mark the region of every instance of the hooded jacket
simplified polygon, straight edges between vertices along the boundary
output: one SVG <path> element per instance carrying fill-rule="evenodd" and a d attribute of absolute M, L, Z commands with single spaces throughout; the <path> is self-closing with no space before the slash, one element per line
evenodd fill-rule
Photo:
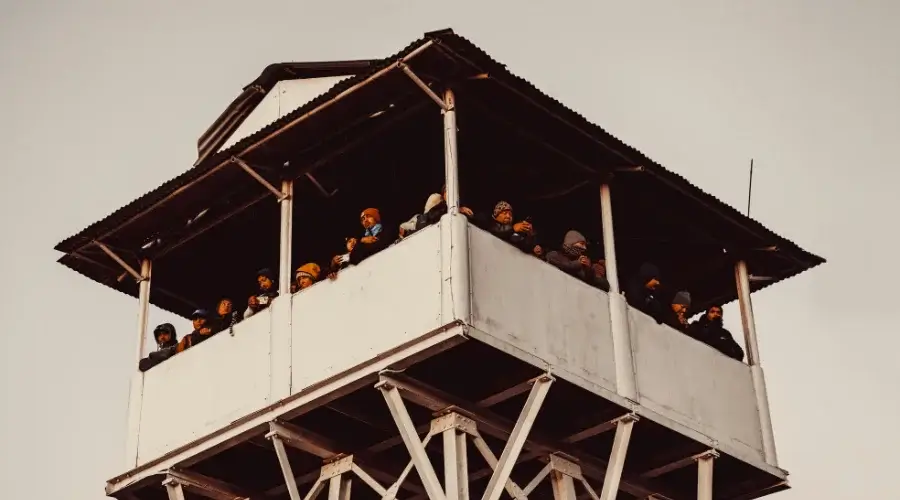
<path fill-rule="evenodd" d="M 659 298 L 659 291 L 650 290 L 645 286 L 647 282 L 654 278 L 661 281 L 659 270 L 654 264 L 646 263 L 641 266 L 638 276 L 631 280 L 626 291 L 626 298 L 628 303 L 632 306 L 655 319 L 657 322 L 662 323 L 664 319 L 664 314 L 667 309 Z"/>
<path fill-rule="evenodd" d="M 581 241 L 587 241 L 579 231 L 571 230 L 566 233 L 560 250 L 555 250 L 548 253 L 546 258 L 547 262 L 567 273 L 591 285 L 608 292 L 609 290 L 609 283 L 605 278 L 598 276 L 591 266 L 584 266 L 578 260 L 585 252 L 574 245 Z"/>
<path fill-rule="evenodd" d="M 154 330 L 154 336 L 158 346 L 157 351 L 149 353 L 148 356 L 139 361 L 139 370 L 144 372 L 169 358 L 177 352 L 177 347 L 178 343 L 176 331 L 172 324 L 167 323 L 157 326 Z M 159 343 L 159 335 L 162 333 L 167 333 L 171 336 L 168 341 L 164 343 Z"/>
<path fill-rule="evenodd" d="M 717 318 L 711 321 L 705 313 L 702 317 L 690 325 L 689 331 L 690 335 L 696 339 L 709 345 L 723 354 L 739 361 L 742 361 L 745 353 L 741 347 L 733 338 L 730 332 L 724 328 L 722 318 Z"/>

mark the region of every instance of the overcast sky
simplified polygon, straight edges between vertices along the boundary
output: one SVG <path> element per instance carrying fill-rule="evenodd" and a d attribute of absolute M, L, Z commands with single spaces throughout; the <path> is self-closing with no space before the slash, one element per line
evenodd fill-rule
<path fill-rule="evenodd" d="M 636 2 L 441 2 L 410 1 L 306 2 L 72 0 L 68 2 L 0 0 L 0 200 L 3 301 L 0 473 L 3 498 L 100 500 L 105 480 L 122 471 L 129 374 L 133 367 L 137 302 L 58 265 L 54 244 L 190 167 L 196 156 L 196 139 L 244 86 L 269 62 L 385 57 L 430 30 L 452 27 L 537 86 L 664 165 L 737 208 L 745 208 L 748 159 L 756 158 L 752 215 L 781 234 L 829 260 L 827 265 L 754 295 L 758 329 L 781 465 L 790 471 L 794 490 L 777 495 L 784 499 L 896 498 L 900 411 L 900 337 L 896 319 L 900 122 L 900 1 L 813 0 Z M 153 325 L 170 317 L 153 310 Z M 727 322 L 739 332 L 733 307 Z"/>

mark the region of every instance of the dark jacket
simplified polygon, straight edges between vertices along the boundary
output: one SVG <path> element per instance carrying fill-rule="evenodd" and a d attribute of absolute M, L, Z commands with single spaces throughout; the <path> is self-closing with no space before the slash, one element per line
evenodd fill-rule
<path fill-rule="evenodd" d="M 661 315 L 661 323 L 665 324 L 676 330 L 686 334 L 689 334 L 689 325 L 680 321 L 676 312 L 670 306 L 665 309 Z"/>
<path fill-rule="evenodd" d="M 211 326 L 212 334 L 231 329 L 240 320 L 240 316 L 237 311 L 233 311 L 225 316 L 216 315 L 211 321 Z"/>
<path fill-rule="evenodd" d="M 349 264 L 357 265 L 364 260 L 383 250 L 392 244 L 398 236 L 390 230 L 388 225 L 382 223 L 382 228 L 376 237 L 378 239 L 373 243 L 362 243 L 361 237 L 349 255 Z"/>
<path fill-rule="evenodd" d="M 148 356 L 139 361 L 139 370 L 144 372 L 168 359 L 176 353 L 178 341 L 175 329 L 173 325 L 167 323 L 158 326 L 154 331 L 154 337 L 156 338 L 158 345 L 157 351 L 149 353 Z M 159 334 L 164 332 L 169 333 L 170 337 L 169 341 L 164 344 L 159 344 Z"/>
<path fill-rule="evenodd" d="M 651 264 L 644 264 L 639 271 L 638 276 L 631 280 L 626 290 L 626 300 L 633 307 L 654 318 L 657 322 L 662 323 L 665 319 L 664 314 L 668 309 L 660 299 L 660 292 L 647 289 L 645 285 L 652 278 L 659 278 L 659 272 L 657 267 Z"/>
<path fill-rule="evenodd" d="M 565 250 L 555 250 L 548 253 L 546 257 L 547 262 L 567 273 L 589 284 L 607 292 L 609 291 L 609 284 L 606 279 L 597 275 L 592 267 L 583 265 L 578 261 L 578 257 L 565 252 Z"/>
<path fill-rule="evenodd" d="M 536 234 L 516 233 L 511 224 L 501 224 L 491 217 L 480 214 L 475 216 L 472 221 L 475 225 L 527 253 L 531 254 L 536 243 Z"/>
<path fill-rule="evenodd" d="M 689 332 L 691 336 L 698 340 L 707 344 L 725 355 L 737 360 L 742 361 L 744 357 L 744 352 L 740 345 L 734 339 L 730 332 L 724 328 L 721 318 L 714 320 L 709 320 L 708 316 L 704 315 L 690 326 Z"/>
<path fill-rule="evenodd" d="M 416 227 L 417 231 L 423 228 L 437 223 L 443 215 L 447 213 L 448 209 L 446 202 L 442 200 L 442 201 L 424 213 L 418 216 Z M 466 216 L 471 222 L 473 217 Z"/>
<path fill-rule="evenodd" d="M 198 344 L 210 338 L 217 333 L 213 328 L 213 324 L 209 323 L 202 329 L 209 329 L 209 333 L 202 333 L 198 330 L 194 330 L 180 341 L 177 346 L 177 352 L 181 352 Z"/>

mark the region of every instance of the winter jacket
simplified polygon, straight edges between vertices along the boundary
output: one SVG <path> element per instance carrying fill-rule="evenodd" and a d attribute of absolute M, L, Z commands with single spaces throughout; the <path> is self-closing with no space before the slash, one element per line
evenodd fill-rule
<path fill-rule="evenodd" d="M 643 264 L 639 272 L 638 276 L 630 281 L 626 291 L 626 300 L 633 307 L 652 317 L 659 323 L 664 322 L 664 315 L 667 308 L 660 299 L 660 292 L 648 289 L 645 285 L 650 279 L 659 277 L 659 272 L 657 267 L 651 264 Z"/>
<path fill-rule="evenodd" d="M 154 331 L 154 337 L 156 338 L 158 345 L 157 351 L 149 353 L 148 356 L 139 361 L 139 370 L 144 372 L 168 359 L 176 353 L 178 341 L 175 329 L 173 325 L 167 323 L 158 326 Z M 170 337 L 169 341 L 164 344 L 159 343 L 159 333 L 169 333 Z"/>
<path fill-rule="evenodd" d="M 709 320 L 708 316 L 705 315 L 690 325 L 689 333 L 696 339 L 709 345 L 720 352 L 734 359 L 742 361 L 744 357 L 744 352 L 740 345 L 736 342 L 730 332 L 724 328 L 721 318 L 714 320 Z"/>

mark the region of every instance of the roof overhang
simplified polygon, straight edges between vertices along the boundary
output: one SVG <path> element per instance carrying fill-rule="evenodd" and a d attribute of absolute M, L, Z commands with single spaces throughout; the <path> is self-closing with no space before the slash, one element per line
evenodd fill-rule
<path fill-rule="evenodd" d="M 179 246 L 194 233 L 208 230 L 204 224 L 191 226 L 187 222 L 206 210 L 218 213 L 209 224 L 265 199 L 267 193 L 235 164 L 234 157 L 258 167 L 275 186 L 281 178 L 296 178 L 327 165 L 392 125 L 435 105 L 400 69 L 401 62 L 407 64 L 429 85 L 436 88 L 453 86 L 459 96 L 461 120 L 467 109 L 478 109 L 479 120 L 461 123 L 461 154 L 466 154 L 465 144 L 476 144 L 487 122 L 527 141 L 578 172 L 553 185 L 557 172 L 539 182 L 547 199 L 586 190 L 602 181 L 613 182 L 616 217 L 636 214 L 642 225 L 616 222 L 616 238 L 620 248 L 634 240 L 625 258 L 635 261 L 651 257 L 645 247 L 665 245 L 665 239 L 688 240 L 703 251 L 704 259 L 690 262 L 690 249 L 680 248 L 682 269 L 674 270 L 674 281 L 690 289 L 733 278 L 733 266 L 726 264 L 738 258 L 749 260 L 751 271 L 761 276 L 751 287 L 757 290 L 822 263 L 824 259 L 806 251 L 666 169 L 512 73 L 468 40 L 448 30 L 428 34 L 391 57 L 367 65 L 367 69 L 336 84 L 328 91 L 219 152 L 211 152 L 193 168 L 60 243 L 56 249 L 67 254 L 59 261 L 91 278 L 135 296 L 138 288 L 121 277 L 121 269 L 96 251 L 96 241 L 102 241 L 135 261 L 142 255 L 157 256 L 168 249 L 142 249 L 144 243 L 165 234 Z M 178 313 L 189 309 L 188 301 L 172 298 L 178 291 L 152 295 L 153 303 Z M 733 287 L 705 298 L 705 303 L 723 303 L 735 299 Z M 581 211 L 585 198 L 574 197 L 570 209 Z M 655 235 L 654 241 L 642 247 L 639 242 L 649 232 Z M 515 158 L 515 147 L 502 153 Z"/>

